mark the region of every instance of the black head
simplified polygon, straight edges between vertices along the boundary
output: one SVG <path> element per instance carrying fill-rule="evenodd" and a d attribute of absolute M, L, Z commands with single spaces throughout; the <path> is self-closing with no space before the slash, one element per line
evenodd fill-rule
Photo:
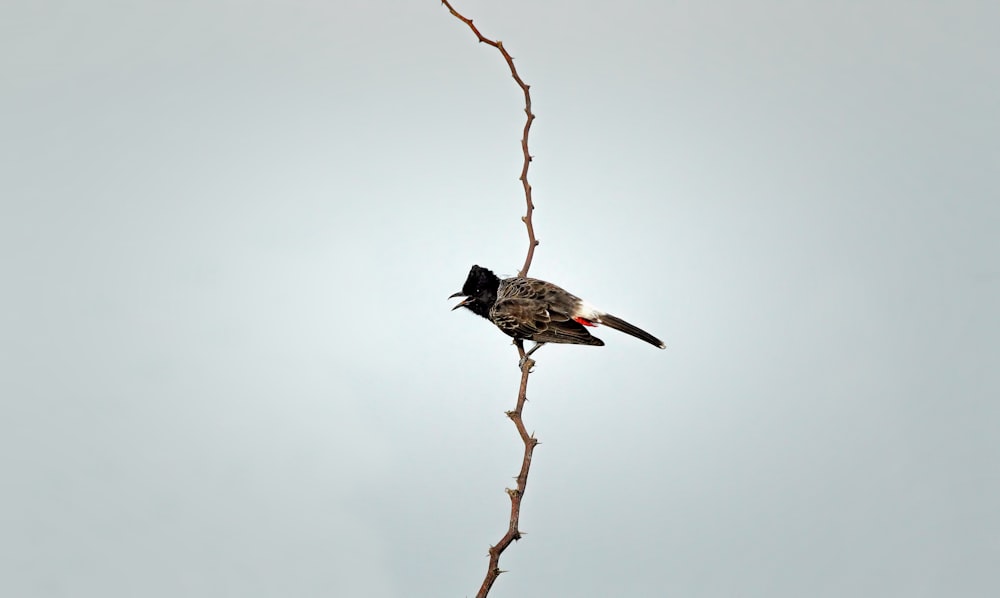
<path fill-rule="evenodd" d="M 485 268 L 474 265 L 471 269 L 461 291 L 452 295 L 448 298 L 461 297 L 466 298 L 455 306 L 452 310 L 464 307 L 483 317 L 488 317 L 489 311 L 495 302 L 500 280 L 493 272 Z"/>

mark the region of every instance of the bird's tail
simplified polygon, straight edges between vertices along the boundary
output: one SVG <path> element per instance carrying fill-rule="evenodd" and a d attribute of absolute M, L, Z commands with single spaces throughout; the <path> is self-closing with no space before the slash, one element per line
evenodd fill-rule
<path fill-rule="evenodd" d="M 609 314 L 601 314 L 600 319 L 600 323 L 614 329 L 625 333 L 635 337 L 653 345 L 661 349 L 665 349 L 663 342 L 647 332 L 619 318 Z"/>

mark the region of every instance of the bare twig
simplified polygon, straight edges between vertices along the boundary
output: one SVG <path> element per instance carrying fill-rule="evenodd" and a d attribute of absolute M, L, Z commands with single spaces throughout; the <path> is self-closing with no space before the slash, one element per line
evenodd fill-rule
<path fill-rule="evenodd" d="M 505 413 L 513 422 L 524 444 L 524 451 L 521 468 L 516 479 L 516 489 L 506 489 L 511 501 L 511 513 L 508 530 L 497 544 L 489 548 L 490 559 L 487 573 L 476 598 L 485 598 L 496 579 L 502 571 L 499 567 L 499 559 L 501 554 L 512 542 L 520 539 L 523 534 L 519 529 L 519 515 L 521 502 L 525 491 L 534 447 L 540 443 L 535 437 L 527 432 L 521 416 L 526 399 L 526 391 L 528 378 L 535 361 L 526 357 L 522 339 L 515 340 L 519 355 L 522 359 L 520 385 L 515 409 Z"/>
<path fill-rule="evenodd" d="M 523 164 L 519 179 L 522 183 L 526 201 L 526 214 L 522 218 L 527 230 L 529 243 L 525 261 L 517 276 L 525 277 L 530 267 L 535 249 L 539 242 L 535 237 L 532 220 L 532 216 L 534 209 L 532 198 L 532 188 L 528 181 L 528 169 L 532 159 L 528 147 L 528 138 L 531 126 L 535 117 L 531 110 L 530 87 L 520 77 L 513 62 L 513 58 L 504 47 L 502 41 L 494 41 L 483 36 L 470 19 L 465 17 L 454 9 L 448 0 L 441 1 L 448 8 L 451 14 L 466 24 L 477 37 L 479 42 L 487 44 L 498 49 L 509 66 L 513 78 L 522 89 L 525 101 L 525 109 L 526 119 L 522 134 L 521 144 L 523 156 Z"/>
<path fill-rule="evenodd" d="M 508 530 L 496 545 L 491 546 L 489 550 L 490 559 L 487 573 L 476 598 L 485 598 L 499 575 L 503 572 L 499 567 L 500 556 L 511 543 L 520 539 L 523 534 L 519 529 L 520 508 L 527 482 L 533 451 L 539 441 L 527 431 L 522 420 L 522 411 L 525 403 L 528 379 L 535 361 L 526 356 L 522 340 L 518 338 L 515 342 L 518 352 L 521 366 L 521 379 L 515 409 L 505 413 L 513 422 L 524 444 L 524 451 L 521 468 L 516 480 L 516 489 L 506 489 L 512 503 Z M 521 145 L 524 159 L 520 177 L 524 190 L 526 203 L 526 212 L 521 221 L 526 225 L 529 243 L 526 258 L 518 276 L 525 277 L 531 265 L 535 248 L 539 243 L 534 234 L 532 218 L 534 208 L 528 176 L 529 165 L 532 159 L 528 149 L 528 138 L 531 125 L 535 117 L 531 110 L 529 87 L 518 75 L 511 56 L 500 41 L 494 41 L 484 37 L 474 25 L 472 20 L 465 17 L 456 11 L 448 0 L 441 0 L 451 13 L 469 27 L 481 43 L 486 43 L 498 49 L 508 64 L 513 78 L 524 93 L 526 121 L 522 133 Z"/>

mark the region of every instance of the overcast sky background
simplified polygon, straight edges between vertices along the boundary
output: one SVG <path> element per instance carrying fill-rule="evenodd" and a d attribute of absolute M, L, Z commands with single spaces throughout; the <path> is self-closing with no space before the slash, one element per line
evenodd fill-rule
<path fill-rule="evenodd" d="M 515 405 L 517 356 L 505 335 L 448 301 L 474 262 L 511 276 L 525 258 L 520 166 L 521 96 L 501 58 L 436 2 L 143 2 L 7 0 L 0 10 L 0 595 L 14 597 L 471 596 L 486 572 L 486 548 L 504 533 L 522 446 L 504 411 Z M 507 551 L 493 596 L 888 596 L 1000 596 L 1000 175 L 1000 5 L 994 2 L 458 2 L 457 6 L 514 54 L 538 115 L 530 141 L 539 248 L 531 271 L 664 338 L 666 352 L 604 329 L 605 348 L 550 346 L 539 351 L 524 421 L 540 438 L 521 515 L 525 538 Z"/>

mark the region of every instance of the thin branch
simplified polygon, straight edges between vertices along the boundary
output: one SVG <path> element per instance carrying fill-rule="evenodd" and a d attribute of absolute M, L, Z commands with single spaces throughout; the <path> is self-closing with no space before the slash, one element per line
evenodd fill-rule
<path fill-rule="evenodd" d="M 535 117 L 531 110 L 530 87 L 520 77 L 513 62 L 513 58 L 504 47 L 502 41 L 494 41 L 483 36 L 470 19 L 465 17 L 454 9 L 448 0 L 442 0 L 442 4 L 448 8 L 451 14 L 466 24 L 477 37 L 479 42 L 487 44 L 499 50 L 509 67 L 513 78 L 522 90 L 524 95 L 526 120 L 523 129 L 521 143 L 523 158 L 523 164 L 519 179 L 522 183 L 525 195 L 526 205 L 526 213 L 522 220 L 526 226 L 529 244 L 525 261 L 517 276 L 526 277 L 531 264 L 535 249 L 539 242 L 535 237 L 532 219 L 534 208 L 532 198 L 532 188 L 528 181 L 528 172 L 530 163 L 532 159 L 528 147 L 528 138 L 531 126 Z"/>
<path fill-rule="evenodd" d="M 520 539 L 523 534 L 519 529 L 519 518 L 521 502 L 525 491 L 534 447 L 540 443 L 535 437 L 527 432 L 521 416 L 526 399 L 526 391 L 528 378 L 535 361 L 530 358 L 525 358 L 525 352 L 522 340 L 518 339 L 515 343 L 521 359 L 521 377 L 517 401 L 515 409 L 505 413 L 514 424 L 524 444 L 524 451 L 521 468 L 516 480 L 516 489 L 506 489 L 511 501 L 511 512 L 508 530 L 497 544 L 489 548 L 490 559 L 487 573 L 476 598 L 485 598 L 499 575 L 504 572 L 499 567 L 500 554 L 513 542 Z"/>
<path fill-rule="evenodd" d="M 521 468 L 516 480 L 516 489 L 506 489 L 511 501 L 511 510 L 508 530 L 496 545 L 490 546 L 488 570 L 476 598 L 485 598 L 499 575 L 503 572 L 499 567 L 500 556 L 511 543 L 520 539 L 523 534 L 519 529 L 520 508 L 526 487 L 533 451 L 540 441 L 526 431 L 522 418 L 522 411 L 525 403 L 528 379 L 535 361 L 527 357 L 522 340 L 518 338 L 515 342 L 520 359 L 521 378 L 515 410 L 505 412 L 514 424 L 524 444 L 524 451 Z M 526 213 L 522 218 L 527 230 L 529 244 L 525 261 L 517 276 L 524 277 L 528 273 L 538 241 L 535 237 L 532 219 L 534 208 L 528 176 L 529 165 L 532 159 L 528 149 L 528 139 L 530 128 L 535 117 L 531 110 L 529 87 L 518 75 L 511 56 L 500 41 L 494 41 L 484 37 L 474 25 L 472 20 L 465 17 L 456 11 L 448 0 L 441 0 L 453 16 L 465 23 L 477 37 L 479 41 L 497 48 L 509 66 L 513 78 L 524 93 L 526 119 L 522 134 L 521 145 L 524 160 L 520 176 L 525 195 Z"/>

